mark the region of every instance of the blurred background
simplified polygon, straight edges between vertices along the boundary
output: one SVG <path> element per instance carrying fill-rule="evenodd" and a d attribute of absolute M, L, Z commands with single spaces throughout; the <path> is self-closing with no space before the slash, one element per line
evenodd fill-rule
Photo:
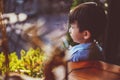
<path fill-rule="evenodd" d="M 40 37 L 43 40 L 41 41 L 45 41 L 45 43 L 49 42 L 52 39 L 64 34 L 65 34 L 66 30 L 67 30 L 67 26 L 68 14 L 70 7 L 72 3 L 72 0 L 4 0 L 4 13 L 3 15 L 5 19 L 6 29 L 8 38 L 9 48 L 10 52 L 17 51 L 15 52 L 19 53 L 21 49 L 27 50 L 31 47 L 33 47 L 28 40 L 28 36 L 25 34 L 27 34 L 31 31 L 37 29 L 37 31 L 36 35 Z"/>
<path fill-rule="evenodd" d="M 19 58 L 21 57 L 21 53 L 28 53 L 32 54 L 32 52 L 35 53 L 39 53 L 37 52 L 40 50 L 34 50 L 29 48 L 34 48 L 35 49 L 38 47 L 39 41 L 41 41 L 45 44 L 58 44 L 60 40 L 64 42 L 64 44 L 59 43 L 62 45 L 64 45 L 68 48 L 69 45 L 72 44 L 72 40 L 69 38 L 70 39 L 66 40 L 66 34 L 68 31 L 68 25 L 69 27 L 68 20 L 68 14 L 71 8 L 75 7 L 76 6 L 81 3 L 86 2 L 92 1 L 96 2 L 104 8 L 106 13 L 108 17 L 108 25 L 106 29 L 106 32 L 104 44 L 105 53 L 106 61 L 110 63 L 120 65 L 120 38 L 119 34 L 120 34 L 119 28 L 120 24 L 119 22 L 120 16 L 119 17 L 120 4 L 119 6 L 120 1 L 118 0 L 0 0 L 0 32 L 2 32 L 2 30 L 1 26 L 5 26 L 6 36 L 8 44 L 6 43 L 8 45 L 8 49 L 7 49 L 9 53 L 16 52 L 17 57 Z M 2 57 L 3 59 L 2 53 L 0 53 L 0 69 L 0 74 L 2 73 L 1 69 L 5 69 L 3 67 Z M 0 33 L 0 52 L 2 52 L 2 41 L 3 35 L 4 34 Z M 14 71 L 17 69 L 15 68 L 14 67 L 15 70 Z M 31 50 L 29 51 L 28 51 L 29 49 Z M 26 57 L 27 56 L 23 57 L 26 58 Z M 36 62 L 37 61 L 33 62 L 36 63 Z M 21 68 L 20 66 L 19 70 Z M 37 36 L 37 41 L 36 39 Z M 24 52 L 27 51 L 29 52 Z M 15 55 L 14 56 L 16 59 Z"/>
<path fill-rule="evenodd" d="M 3 3 L 4 8 L 3 6 L 4 14 L 3 12 L 4 22 L 6 26 L 6 30 L 8 39 L 8 43 L 10 52 L 14 52 L 13 51 L 17 52 L 18 56 L 21 49 L 27 50 L 31 47 L 33 47 L 28 39 L 28 36 L 32 35 L 27 33 L 31 32 L 33 30 L 37 29 L 36 34 L 39 37 L 46 43 L 50 43 L 53 39 L 59 39 L 60 36 L 64 36 L 68 29 L 68 23 L 67 25 L 68 19 L 68 14 L 70 9 L 79 4 L 84 2 L 93 1 L 98 3 L 106 9 L 107 9 L 108 5 L 106 0 L 3 0 L 4 4 Z"/>

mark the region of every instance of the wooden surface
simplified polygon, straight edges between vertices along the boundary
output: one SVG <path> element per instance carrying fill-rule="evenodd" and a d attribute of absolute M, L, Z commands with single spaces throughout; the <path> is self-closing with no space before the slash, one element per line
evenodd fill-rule
<path fill-rule="evenodd" d="M 99 61 L 101 62 L 97 61 L 99 62 L 87 62 L 89 61 L 85 62 L 87 61 L 83 62 L 71 63 L 68 63 L 68 69 L 69 67 L 68 74 L 68 80 L 120 80 L 120 66 L 115 65 L 106 63 L 104 62 Z"/>

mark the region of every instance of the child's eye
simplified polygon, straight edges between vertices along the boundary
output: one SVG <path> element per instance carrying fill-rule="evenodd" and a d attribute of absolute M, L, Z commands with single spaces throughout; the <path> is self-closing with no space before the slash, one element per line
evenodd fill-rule
<path fill-rule="evenodd" d="M 74 28 L 75 27 L 71 25 L 70 28 Z"/>
<path fill-rule="evenodd" d="M 74 27 L 71 28 L 74 29 Z"/>
<path fill-rule="evenodd" d="M 72 29 L 76 28 L 76 25 L 72 24 L 70 26 L 71 30 Z"/>
<path fill-rule="evenodd" d="M 76 27 L 72 26 L 70 27 L 73 29 Z"/>

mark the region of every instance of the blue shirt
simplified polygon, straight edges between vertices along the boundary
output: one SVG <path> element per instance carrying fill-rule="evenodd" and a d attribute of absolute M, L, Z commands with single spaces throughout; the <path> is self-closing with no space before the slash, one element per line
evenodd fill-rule
<path fill-rule="evenodd" d="M 84 60 L 89 60 L 90 58 L 90 51 L 92 48 L 91 47 L 92 43 L 83 43 L 85 44 L 74 45 L 76 46 L 72 47 L 69 53 L 70 53 L 71 57 L 70 61 L 75 62 L 81 61 Z M 99 48 L 98 48 L 99 50 L 99 52 L 103 52 L 101 50 L 103 49 Z M 99 54 L 99 53 L 95 53 L 95 54 Z M 99 47 L 100 46 L 95 46 L 97 47 Z M 95 55 L 95 57 L 96 57 L 96 56 Z"/>

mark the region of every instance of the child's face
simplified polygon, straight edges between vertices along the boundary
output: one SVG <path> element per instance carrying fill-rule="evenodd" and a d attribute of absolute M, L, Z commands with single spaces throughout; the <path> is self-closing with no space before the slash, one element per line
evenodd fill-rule
<path fill-rule="evenodd" d="M 71 26 L 69 30 L 70 35 L 74 42 L 79 43 L 84 43 L 84 33 L 83 35 L 84 31 L 82 32 L 80 32 L 78 27 L 77 22 L 70 24 Z"/>

